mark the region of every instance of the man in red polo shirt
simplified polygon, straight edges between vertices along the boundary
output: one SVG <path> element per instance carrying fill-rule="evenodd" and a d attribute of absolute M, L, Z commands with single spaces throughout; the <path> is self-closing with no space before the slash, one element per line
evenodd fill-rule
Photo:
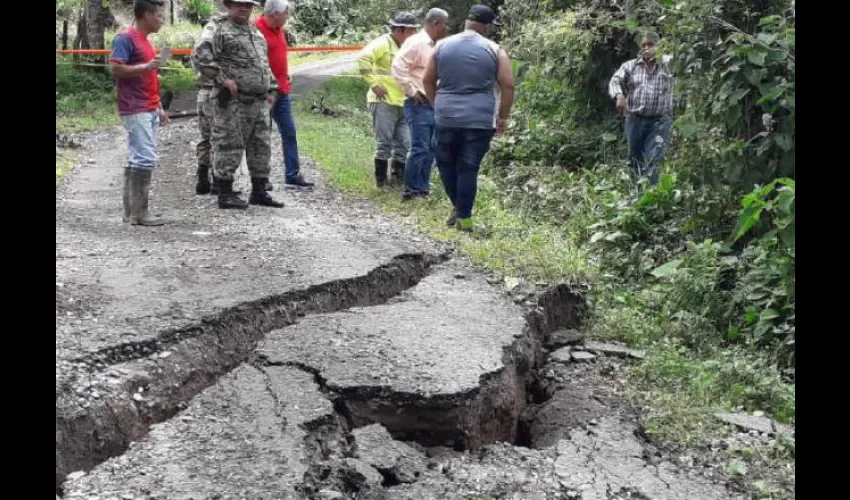
<path fill-rule="evenodd" d="M 134 0 L 134 25 L 115 37 L 110 59 L 113 75 L 117 82 L 117 107 L 128 136 L 129 165 L 124 171 L 124 221 L 133 225 L 150 226 L 162 225 L 163 221 L 149 216 L 148 203 L 152 173 L 157 163 L 157 144 L 156 137 L 158 125 L 167 123 L 168 118 L 160 104 L 158 74 L 159 62 L 153 47 L 147 38 L 149 34 L 158 32 L 163 23 L 163 0 Z"/>
<path fill-rule="evenodd" d="M 296 131 L 291 109 L 290 88 L 288 69 L 288 45 L 284 31 L 284 27 L 289 18 L 290 6 L 288 0 L 266 0 L 264 7 L 264 14 L 257 19 L 255 24 L 265 37 L 268 48 L 268 58 L 271 69 L 278 84 L 278 97 L 272 111 L 272 115 L 278 127 L 282 140 L 285 171 L 285 184 L 294 187 L 312 187 L 313 183 L 306 181 L 300 173 L 300 163 L 296 135 Z"/>

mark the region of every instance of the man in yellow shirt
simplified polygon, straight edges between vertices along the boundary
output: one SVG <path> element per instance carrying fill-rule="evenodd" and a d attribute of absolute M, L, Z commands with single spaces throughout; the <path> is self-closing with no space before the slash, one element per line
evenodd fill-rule
<path fill-rule="evenodd" d="M 411 13 L 402 11 L 395 14 L 389 23 L 390 32 L 370 42 L 360 53 L 357 63 L 359 72 L 363 76 L 370 88 L 367 94 L 367 100 L 373 120 L 373 124 L 376 140 L 376 150 L 374 160 L 376 184 L 380 187 L 386 185 L 389 163 L 392 162 L 392 184 L 399 184 L 403 182 L 406 159 L 410 145 L 409 131 L 403 109 L 405 96 L 403 90 L 391 75 L 391 66 L 394 55 L 405 41 L 414 34 L 419 26 L 415 16 Z"/>

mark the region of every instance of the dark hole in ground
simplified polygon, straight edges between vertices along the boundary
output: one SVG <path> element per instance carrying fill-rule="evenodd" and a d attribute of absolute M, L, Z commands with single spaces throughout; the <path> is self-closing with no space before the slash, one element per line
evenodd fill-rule
<path fill-rule="evenodd" d="M 378 472 L 380 473 L 383 478 L 381 485 L 384 487 L 391 487 L 400 485 L 402 483 L 393 469 L 381 468 L 377 468 Z"/>

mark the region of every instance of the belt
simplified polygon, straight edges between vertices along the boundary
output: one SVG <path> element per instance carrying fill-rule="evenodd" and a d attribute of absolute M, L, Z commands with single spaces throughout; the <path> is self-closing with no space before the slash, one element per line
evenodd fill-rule
<path fill-rule="evenodd" d="M 664 114 L 654 115 L 647 115 L 637 114 L 633 113 L 632 116 L 633 116 L 640 119 L 647 120 L 659 120 L 667 117 L 668 116 Z"/>
<path fill-rule="evenodd" d="M 237 92 L 237 100 L 244 103 L 253 102 L 267 99 L 265 93 L 261 94 L 252 94 Z"/>

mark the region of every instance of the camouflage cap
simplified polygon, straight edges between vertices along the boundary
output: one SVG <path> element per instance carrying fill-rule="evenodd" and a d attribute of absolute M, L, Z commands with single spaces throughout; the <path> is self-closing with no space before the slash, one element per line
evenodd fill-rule
<path fill-rule="evenodd" d="M 222 4 L 223 3 L 226 7 L 227 4 L 234 3 L 239 3 L 250 4 L 256 7 L 261 7 L 261 5 L 259 1 L 247 0 L 223 0 Z"/>

